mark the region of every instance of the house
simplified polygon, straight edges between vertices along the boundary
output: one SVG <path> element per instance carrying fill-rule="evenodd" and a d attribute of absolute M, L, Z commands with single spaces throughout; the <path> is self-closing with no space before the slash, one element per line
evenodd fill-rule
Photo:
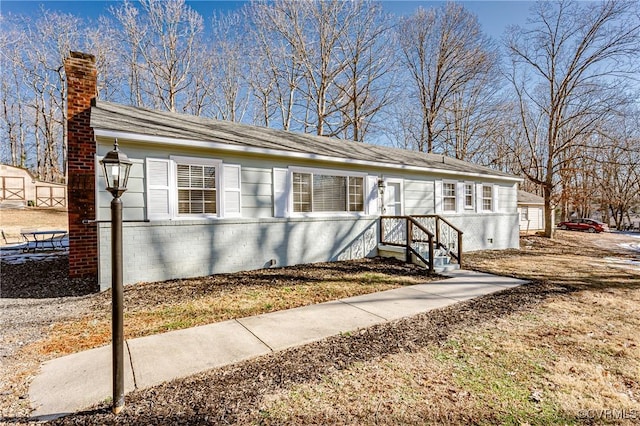
<path fill-rule="evenodd" d="M 20 207 L 25 206 L 48 207 L 57 207 L 62 208 L 66 207 L 66 185 L 38 180 L 31 172 L 24 168 L 12 166 L 4 164 L 0 164 L 0 205 L 5 206 Z"/>
<path fill-rule="evenodd" d="M 544 216 L 544 198 L 539 196 L 522 190 L 518 190 L 517 197 L 517 207 L 519 218 L 519 228 L 521 232 L 526 232 L 543 230 L 545 229 Z"/>
<path fill-rule="evenodd" d="M 97 274 L 102 289 L 110 286 L 110 194 L 106 192 L 99 161 L 113 146 L 115 140 L 133 163 L 127 191 L 123 194 L 124 282 L 154 281 L 268 267 L 376 256 L 383 229 L 380 216 L 433 215 L 461 230 L 464 250 L 518 248 L 517 177 L 452 158 L 178 114 L 131 107 L 95 100 L 96 74 L 93 56 L 74 52 L 64 63 L 68 81 L 68 100 L 70 273 L 74 276 Z"/>

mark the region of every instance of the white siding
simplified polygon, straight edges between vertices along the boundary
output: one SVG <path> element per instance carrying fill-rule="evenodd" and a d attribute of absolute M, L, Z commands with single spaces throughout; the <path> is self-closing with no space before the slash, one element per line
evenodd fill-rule
<path fill-rule="evenodd" d="M 434 183 L 434 205 L 435 213 L 437 214 L 441 214 L 443 210 L 442 201 L 442 181 L 437 179 Z"/>
<path fill-rule="evenodd" d="M 273 205 L 272 170 L 266 168 L 242 167 L 242 189 L 241 193 L 242 197 L 242 217 L 249 218 L 260 218 L 273 217 Z"/>
<path fill-rule="evenodd" d="M 405 179 L 404 184 L 404 189 L 405 213 L 408 215 L 416 215 L 433 214 L 435 211 L 434 206 L 435 198 L 434 187 L 435 189 L 434 181 L 426 180 L 417 180 Z"/>
<path fill-rule="evenodd" d="M 498 195 L 497 203 L 498 211 L 506 213 L 515 213 L 517 205 L 517 187 L 514 185 L 509 186 L 501 185 L 495 185 L 493 189 L 497 189 L 497 197 Z"/>
<path fill-rule="evenodd" d="M 536 205 L 523 205 L 518 207 L 518 212 L 520 220 L 519 223 L 519 228 L 521 232 L 544 230 L 544 210 L 542 206 Z M 524 219 L 522 215 L 522 208 L 525 207 L 528 209 L 528 218 Z"/>

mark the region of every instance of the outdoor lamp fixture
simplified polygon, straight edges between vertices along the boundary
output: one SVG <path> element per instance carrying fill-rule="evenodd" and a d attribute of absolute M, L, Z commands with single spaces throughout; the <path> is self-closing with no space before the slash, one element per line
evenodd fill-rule
<path fill-rule="evenodd" d="M 112 409 L 114 414 L 119 414 L 124 407 L 124 349 L 123 326 L 123 272 L 122 227 L 122 202 L 120 198 L 125 191 L 132 163 L 125 154 L 118 149 L 118 144 L 116 138 L 113 150 L 108 152 L 100 162 L 102 166 L 106 182 L 106 188 L 113 196 L 111 203 L 112 260 L 112 382 L 113 388 Z"/>
<path fill-rule="evenodd" d="M 108 152 L 101 161 L 106 182 L 106 189 L 112 194 L 114 198 L 119 198 L 126 189 L 130 170 L 132 163 L 124 153 L 119 150 L 117 138 L 114 143 L 114 149 Z"/>
<path fill-rule="evenodd" d="M 386 184 L 383 178 L 379 178 L 377 182 L 378 189 L 380 193 L 384 192 L 386 185 Z"/>

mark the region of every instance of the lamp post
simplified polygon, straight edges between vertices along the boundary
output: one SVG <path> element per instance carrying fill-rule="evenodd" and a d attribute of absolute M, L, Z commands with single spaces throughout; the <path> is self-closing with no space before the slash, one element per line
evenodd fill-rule
<path fill-rule="evenodd" d="M 124 349 L 123 326 L 123 298 L 122 233 L 122 202 L 120 198 L 125 191 L 132 163 L 123 152 L 118 150 L 117 138 L 114 143 L 114 149 L 108 152 L 101 161 L 106 182 L 106 189 L 114 196 L 111 205 L 112 249 L 112 378 L 113 391 L 112 408 L 114 414 L 119 414 L 124 406 Z"/>

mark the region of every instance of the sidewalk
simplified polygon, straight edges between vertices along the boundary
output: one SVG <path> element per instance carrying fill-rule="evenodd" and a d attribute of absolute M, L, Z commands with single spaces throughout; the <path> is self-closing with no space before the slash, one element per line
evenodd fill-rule
<path fill-rule="evenodd" d="M 523 284 L 522 280 L 463 270 L 447 272 L 449 279 L 416 285 L 319 304 L 150 336 L 127 340 L 125 346 L 125 392 L 152 387 L 163 382 L 319 340 L 334 335 L 425 312 Z M 42 420 L 55 418 L 81 410 L 111 398 L 111 345 L 55 359 L 45 363 L 31 384 L 29 394 L 34 411 L 33 416 Z"/>

